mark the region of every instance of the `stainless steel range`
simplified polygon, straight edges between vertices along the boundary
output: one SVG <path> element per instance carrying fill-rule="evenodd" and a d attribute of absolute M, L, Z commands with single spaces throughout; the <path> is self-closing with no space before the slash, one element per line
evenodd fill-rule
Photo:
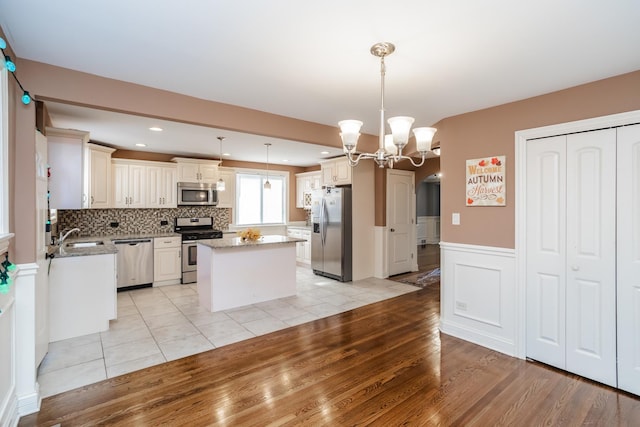
<path fill-rule="evenodd" d="M 198 241 L 222 238 L 223 234 L 222 231 L 213 229 L 213 217 L 193 218 L 188 218 L 180 217 L 175 219 L 175 232 L 180 233 L 182 237 L 182 284 L 193 283 L 197 282 L 197 243 Z"/>

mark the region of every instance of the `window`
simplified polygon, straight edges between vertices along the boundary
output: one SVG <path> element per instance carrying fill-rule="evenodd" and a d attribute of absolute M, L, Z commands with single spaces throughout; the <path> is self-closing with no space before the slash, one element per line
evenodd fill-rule
<path fill-rule="evenodd" d="M 264 184 L 266 180 L 266 173 L 259 171 L 243 173 L 236 173 L 236 202 L 235 223 L 240 226 L 253 225 L 284 224 L 286 220 L 286 202 L 287 174 L 269 174 L 269 181 L 271 184 L 271 190 L 264 190 Z"/>

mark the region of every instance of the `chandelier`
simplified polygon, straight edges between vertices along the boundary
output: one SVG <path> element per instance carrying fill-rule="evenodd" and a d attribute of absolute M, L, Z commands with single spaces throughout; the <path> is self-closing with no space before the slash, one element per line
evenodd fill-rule
<path fill-rule="evenodd" d="M 388 165 L 392 169 L 394 162 L 408 159 L 415 168 L 424 165 L 426 154 L 430 151 L 432 139 L 437 129 L 430 127 L 421 127 L 412 129 L 415 137 L 417 149 L 421 156 L 421 161 L 418 163 L 414 162 L 413 158 L 402 154 L 403 148 L 407 145 L 411 128 L 414 121 L 414 117 L 400 116 L 389 118 L 388 122 L 391 129 L 391 135 L 385 135 L 384 89 L 385 77 L 385 57 L 394 52 L 395 46 L 388 42 L 381 42 L 373 45 L 370 50 L 371 54 L 380 58 L 381 90 L 380 122 L 379 135 L 379 149 L 374 153 L 356 153 L 356 145 L 363 122 L 356 120 L 343 120 L 338 123 L 345 153 L 350 166 L 355 167 L 361 159 L 373 159 L 381 169 Z"/>

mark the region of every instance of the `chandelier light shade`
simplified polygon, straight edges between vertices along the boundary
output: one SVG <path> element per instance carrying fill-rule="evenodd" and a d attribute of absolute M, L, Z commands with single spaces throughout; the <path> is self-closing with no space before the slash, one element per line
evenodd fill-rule
<path fill-rule="evenodd" d="M 217 191 L 225 191 L 226 189 L 226 185 L 224 180 L 223 180 L 221 176 L 217 182 L 216 187 Z M 220 155 L 219 160 L 220 158 L 220 162 L 218 166 L 222 166 L 222 143 L 225 138 L 226 137 L 220 136 L 216 137 L 219 141 Z"/>
<path fill-rule="evenodd" d="M 271 145 L 271 143 L 265 143 L 264 145 L 266 146 L 267 152 L 267 171 L 266 180 L 264 184 L 263 189 L 268 191 L 271 190 L 271 184 L 269 181 L 269 148 Z"/>
<path fill-rule="evenodd" d="M 373 159 L 381 169 L 387 166 L 393 169 L 393 163 L 402 160 L 409 160 L 415 168 L 423 165 L 427 154 L 430 150 L 433 137 L 437 129 L 429 127 L 421 127 L 413 129 L 417 149 L 421 156 L 421 160 L 418 164 L 409 156 L 403 155 L 402 152 L 409 140 L 411 128 L 414 122 L 414 117 L 402 116 L 392 117 L 387 121 L 391 130 L 391 135 L 385 135 L 384 89 L 386 68 L 384 58 L 395 51 L 395 46 L 388 42 L 381 42 L 372 46 L 370 50 L 371 54 L 380 58 L 381 92 L 379 142 L 379 149 L 374 153 L 358 153 L 356 149 L 358 140 L 363 122 L 356 120 L 343 120 L 338 123 L 344 150 L 350 166 L 355 167 L 361 159 Z"/>

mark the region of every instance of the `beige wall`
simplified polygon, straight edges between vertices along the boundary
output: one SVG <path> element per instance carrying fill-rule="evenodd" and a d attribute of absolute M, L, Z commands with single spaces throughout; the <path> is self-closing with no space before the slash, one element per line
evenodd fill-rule
<path fill-rule="evenodd" d="M 9 78 L 9 135 L 10 215 L 10 228 L 16 235 L 13 244 L 13 261 L 19 264 L 35 262 L 36 258 L 36 188 L 35 123 L 35 104 L 24 105 L 21 101 L 22 92 L 14 79 Z"/>
<path fill-rule="evenodd" d="M 20 69 L 21 80 L 38 99 L 46 101 L 56 101 L 131 114 L 153 117 L 187 123 L 322 145 L 342 147 L 337 127 L 324 125 L 197 98 L 71 70 L 33 61 L 18 59 L 17 63 Z M 366 149 L 376 148 L 377 140 L 374 136 L 363 135 L 359 144 Z"/>
<path fill-rule="evenodd" d="M 440 142 L 442 149 L 439 168 L 442 175 L 442 240 L 449 242 L 513 248 L 515 236 L 514 185 L 514 132 L 523 129 L 640 109 L 640 71 L 521 101 L 445 119 L 435 125 L 439 129 L 434 140 Z M 51 100 L 232 130 L 337 147 L 341 146 L 337 128 L 204 100 L 52 66 L 27 60 L 17 60 L 21 82 L 40 100 Z M 507 206 L 502 208 L 484 207 L 465 208 L 464 164 L 466 159 L 491 155 L 507 155 Z M 15 144 L 15 193 L 21 195 L 34 185 L 32 118 L 27 118 L 29 107 L 23 108 L 17 99 L 12 104 L 16 110 L 14 132 L 22 145 Z M 16 200 L 14 220 L 15 231 L 26 234 L 25 243 L 16 244 L 16 252 L 31 257 L 35 252 L 32 236 L 33 218 L 21 216 L 23 211 L 35 212 L 35 201 Z M 376 225 L 384 225 L 384 182 L 380 175 L 376 173 Z M 363 135 L 358 145 L 364 151 L 376 151 L 376 136 Z M 431 161 L 416 172 L 417 176 L 421 174 L 438 170 Z M 461 226 L 451 226 L 450 220 L 452 212 L 461 213 Z M 302 220 L 305 212 L 294 208 L 290 213 L 290 220 Z M 293 187 L 289 203 L 295 207 Z"/>
<path fill-rule="evenodd" d="M 515 248 L 515 131 L 562 123 L 640 109 L 640 71 L 631 73 L 520 101 L 445 119 L 435 125 L 439 129 L 433 140 L 441 142 L 441 235 L 442 241 L 509 248 Z M 507 207 L 465 207 L 465 160 L 496 155 L 506 155 Z M 454 211 L 461 214 L 461 226 L 451 225 L 451 215 Z"/>

